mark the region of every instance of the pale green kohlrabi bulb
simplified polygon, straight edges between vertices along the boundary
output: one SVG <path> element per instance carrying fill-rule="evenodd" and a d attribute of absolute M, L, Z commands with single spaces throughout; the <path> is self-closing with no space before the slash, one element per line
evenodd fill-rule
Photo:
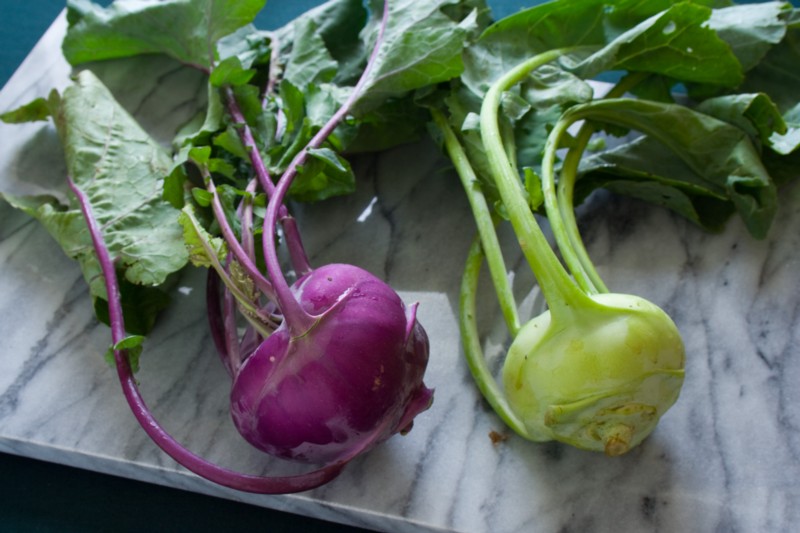
<path fill-rule="evenodd" d="M 508 401 L 512 409 L 523 422 L 531 437 L 536 441 L 558 440 L 583 449 L 602 451 L 611 456 L 621 455 L 637 445 L 652 432 L 660 418 L 677 400 L 684 378 L 684 346 L 676 326 L 669 316 L 657 306 L 638 296 L 605 293 L 590 296 L 596 305 L 573 310 L 571 320 L 556 324 L 548 311 L 529 322 L 522 328 L 510 347 L 503 371 L 503 381 Z"/>

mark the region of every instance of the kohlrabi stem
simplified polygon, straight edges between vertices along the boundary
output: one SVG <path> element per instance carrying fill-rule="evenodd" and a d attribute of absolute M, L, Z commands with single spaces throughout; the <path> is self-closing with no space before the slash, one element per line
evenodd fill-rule
<path fill-rule="evenodd" d="M 569 268 L 573 275 L 584 290 L 589 293 L 608 292 L 607 288 L 597 271 L 586 249 L 579 232 L 574 209 L 574 188 L 581 159 L 595 131 L 594 126 L 588 122 L 582 124 L 572 143 L 563 161 L 556 194 L 554 182 L 555 178 L 554 165 L 555 153 L 561 145 L 561 137 L 575 121 L 559 122 L 548 137 L 545 155 L 547 163 L 542 165 L 542 183 L 548 218 L 553 226 L 556 239 Z M 641 72 L 626 76 L 607 92 L 604 98 L 615 98 L 621 96 L 643 80 L 649 74 Z"/>
<path fill-rule="evenodd" d="M 483 396 L 493 409 L 507 425 L 520 435 L 531 440 L 523 422 L 515 414 L 508 403 L 504 394 L 490 370 L 484 356 L 477 325 L 476 295 L 483 254 L 481 243 L 483 237 L 479 236 L 473 242 L 470 248 L 466 262 L 460 289 L 459 314 L 459 323 L 463 347 L 468 365 L 477 385 Z"/>
<path fill-rule="evenodd" d="M 274 237 L 277 227 L 278 216 L 285 197 L 299 169 L 307 159 L 309 150 L 319 147 L 333 132 L 346 115 L 359 96 L 376 61 L 388 20 L 389 9 L 388 0 L 384 0 L 383 14 L 375 44 L 366 65 L 361 75 L 346 101 L 320 129 L 308 143 L 293 159 L 279 180 L 269 201 L 264 219 L 263 242 L 266 267 L 274 286 L 278 304 L 291 331 L 295 334 L 304 334 L 318 319 L 306 312 L 294 297 L 281 269 Z"/>
<path fill-rule="evenodd" d="M 237 211 L 237 214 L 241 221 L 241 242 L 242 248 L 247 256 L 253 261 L 255 261 L 255 252 L 254 237 L 252 229 L 253 221 L 253 212 L 254 196 L 258 187 L 258 183 L 256 179 L 251 179 L 246 187 L 245 191 L 247 194 L 242 200 Z"/>
<path fill-rule="evenodd" d="M 239 344 L 237 318 L 237 303 L 236 299 L 229 290 L 225 289 L 222 295 L 222 304 L 223 320 L 225 331 L 225 338 L 227 345 L 227 356 L 230 367 L 234 375 L 237 374 L 242 362 L 242 358 Z"/>
<path fill-rule="evenodd" d="M 232 331 L 228 329 L 227 309 L 224 300 L 231 299 L 230 292 L 223 288 L 219 276 L 214 268 L 208 269 L 206 287 L 206 310 L 210 333 L 216 349 L 228 373 L 231 377 L 235 375 L 237 366 L 233 361 L 241 359 L 240 354 L 233 356 L 232 346 L 236 347 L 238 353 L 238 340 L 235 327 Z"/>
<path fill-rule="evenodd" d="M 533 70 L 560 57 L 572 49 L 556 49 L 538 55 L 511 69 L 492 85 L 485 96 L 481 107 L 480 124 L 482 139 L 487 158 L 501 197 L 522 250 L 538 282 L 555 321 L 560 316 L 570 315 L 575 307 L 594 307 L 593 302 L 566 272 L 538 224 L 528 204 L 515 166 L 509 162 L 501 135 L 498 113 L 503 93 L 528 75 Z"/>
<path fill-rule="evenodd" d="M 490 274 L 507 327 L 512 337 L 516 336 L 520 326 L 516 303 L 508 279 L 508 275 L 493 220 L 479 181 L 464 149 L 443 114 L 438 109 L 431 109 L 431 113 L 436 124 L 443 135 L 445 148 L 454 166 L 463 186 L 475 220 L 483 249 L 485 253 L 489 267 Z"/>
<path fill-rule="evenodd" d="M 148 436 L 164 451 L 185 468 L 206 479 L 224 486 L 243 491 L 266 494 L 280 494 L 310 490 L 328 482 L 337 476 L 348 461 L 336 463 L 311 472 L 292 476 L 266 477 L 244 474 L 221 467 L 196 455 L 174 439 L 154 418 L 141 395 L 125 351 L 114 349 L 114 359 L 123 393 L 133 414 Z M 67 183 L 78 199 L 106 285 L 112 341 L 115 346 L 124 340 L 126 335 L 118 282 L 114 265 L 88 199 L 69 176 Z"/>
<path fill-rule="evenodd" d="M 547 214 L 553 228 L 555 237 L 566 263 L 576 280 L 585 292 L 592 294 L 609 292 L 589 256 L 579 232 L 573 206 L 573 195 L 575 178 L 582 155 L 593 133 L 591 126 L 584 125 L 575 137 L 574 144 L 568 151 L 563 162 L 558 184 L 558 196 L 554 191 L 554 159 L 559 139 L 554 140 L 551 147 L 546 147 L 542 170 L 542 183 Z M 566 129 L 557 132 L 558 122 L 545 144 L 550 144 L 552 137 L 561 135 Z"/>
<path fill-rule="evenodd" d="M 275 187 L 261 155 L 254 137 L 235 96 L 234 91 L 228 86 L 225 90 L 229 113 L 237 126 L 237 130 L 250 160 L 259 183 L 269 199 L 274 195 Z M 294 221 L 285 205 L 281 203 L 279 211 L 279 216 L 283 227 L 292 266 L 299 275 L 307 273 L 311 270 L 307 255 L 303 246 L 301 237 Z"/>
<path fill-rule="evenodd" d="M 280 73 L 280 66 L 279 62 L 280 56 L 280 44 L 276 32 L 269 32 L 270 46 L 270 58 L 267 81 L 265 85 L 264 92 L 262 99 L 262 108 L 266 109 L 268 101 L 270 95 L 274 93 Z"/>
<path fill-rule="evenodd" d="M 275 296 L 273 287 L 271 282 L 263 276 L 256 266 L 252 258 L 243 248 L 230 225 L 228 221 L 217 190 L 212 177 L 207 168 L 203 165 L 199 165 L 201 173 L 205 181 L 207 190 L 212 195 L 212 209 L 223 236 L 227 244 L 229 249 L 247 275 L 251 277 L 256 286 L 263 293 L 269 298 L 274 300 Z"/>

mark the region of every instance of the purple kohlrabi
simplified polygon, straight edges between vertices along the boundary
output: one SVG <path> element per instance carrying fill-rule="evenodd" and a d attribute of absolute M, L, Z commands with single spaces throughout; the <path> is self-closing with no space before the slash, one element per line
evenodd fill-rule
<path fill-rule="evenodd" d="M 429 348 L 427 335 L 416 319 L 416 305 L 406 307 L 396 292 L 379 278 L 353 265 L 331 264 L 319 268 L 297 280 L 290 289 L 302 308 L 315 319 L 306 331 L 294 332 L 285 323 L 269 336 L 243 364 L 237 373 L 231 395 L 231 411 L 238 430 L 254 446 L 276 456 L 307 462 L 330 463 L 349 459 L 398 433 L 410 430 L 414 417 L 430 405 L 433 393 L 423 383 Z"/>

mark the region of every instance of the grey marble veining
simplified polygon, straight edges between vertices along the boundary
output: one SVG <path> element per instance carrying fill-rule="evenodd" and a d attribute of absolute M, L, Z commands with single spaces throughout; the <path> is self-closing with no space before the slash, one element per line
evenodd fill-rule
<path fill-rule="evenodd" d="M 474 226 L 459 184 L 436 148 L 424 142 L 353 162 L 360 176 L 357 194 L 297 210 L 313 265 L 349 260 L 388 280 L 407 301 L 420 300 L 419 317 L 431 337 L 431 359 L 426 382 L 437 390 L 434 406 L 418 418 L 410 435 L 394 438 L 350 465 L 338 479 L 312 492 L 287 496 L 261 496 L 238 493 L 209 484 L 177 466 L 148 440 L 128 411 L 114 373 L 103 360 L 110 332 L 95 322 L 81 274 L 36 222 L 0 204 L 0 450 L 383 531 L 487 533 L 576 531 L 790 531 L 800 523 L 800 289 L 800 186 L 782 190 L 778 220 L 766 241 L 753 241 L 735 220 L 722 235 L 708 235 L 663 210 L 600 193 L 580 209 L 579 218 L 591 254 L 611 289 L 639 294 L 661 305 L 676 321 L 687 345 L 687 375 L 681 398 L 644 444 L 624 457 L 611 459 L 556 444 L 533 444 L 514 436 L 493 445 L 489 432 L 508 432 L 477 394 L 462 357 L 456 320 L 459 278 Z M 148 343 L 139 377 L 145 398 L 163 425 L 190 448 L 223 465 L 249 472 L 285 473 L 303 470 L 266 457 L 245 444 L 233 429 L 227 410 L 228 378 L 210 343 L 203 311 L 203 272 L 191 271 L 180 281 L 175 304 Z M 166 61 L 108 82 L 144 126 L 166 141 L 203 99 L 203 81 Z M 53 127 L 43 125 L 0 126 L 0 188 L 13 190 L 63 177 L 63 165 Z M 65 21 L 60 18 L 0 94 L 0 110 L 10 109 L 67 83 L 69 70 L 58 52 Z M 505 345 L 492 292 L 485 288 L 480 304 L 488 357 L 497 357 Z M 508 261 L 518 268 L 514 286 L 521 298 L 531 291 L 531 279 L 511 244 Z M 153 72 L 158 85 L 140 83 Z M 536 308 L 535 291 L 526 299 Z"/>

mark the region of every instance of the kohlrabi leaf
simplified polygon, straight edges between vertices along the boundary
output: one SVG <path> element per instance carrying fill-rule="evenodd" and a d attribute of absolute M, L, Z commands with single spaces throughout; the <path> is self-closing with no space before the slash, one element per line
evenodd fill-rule
<path fill-rule="evenodd" d="M 160 287 L 149 287 L 133 284 L 118 275 L 120 294 L 125 321 L 126 331 L 132 334 L 145 335 L 153 329 L 160 312 L 167 308 L 171 302 L 170 294 Z M 99 320 L 106 324 L 110 324 L 108 301 L 97 297 L 94 301 L 94 311 Z"/>
<path fill-rule="evenodd" d="M 412 95 L 403 98 L 393 99 L 363 115 L 359 119 L 356 127 L 348 128 L 349 124 L 345 123 L 337 131 L 337 135 L 344 140 L 343 150 L 348 153 L 376 152 L 384 150 L 420 139 L 425 133 L 426 127 L 429 117 L 428 111 L 416 104 Z"/>
<path fill-rule="evenodd" d="M 44 98 L 38 98 L 16 109 L 0 114 L 0 120 L 7 123 L 14 124 L 38 121 L 48 121 L 51 115 L 49 101 Z"/>
<path fill-rule="evenodd" d="M 318 35 L 324 44 L 327 52 L 338 64 L 336 79 L 338 84 L 353 84 L 364 62 L 366 51 L 361 41 L 360 34 L 367 19 L 368 13 L 362 0 L 329 0 L 314 8 L 307 11 L 283 27 L 274 32 L 275 44 L 281 51 L 282 56 L 287 57 L 292 54 L 292 49 L 298 44 L 299 36 L 296 30 L 308 27 L 316 27 Z"/>
<path fill-rule="evenodd" d="M 121 341 L 109 347 L 105 355 L 105 359 L 112 367 L 115 365 L 114 356 L 114 351 L 124 350 L 131 368 L 134 373 L 138 371 L 140 358 L 143 348 L 144 337 L 140 335 L 131 335 L 126 337 Z"/>
<path fill-rule="evenodd" d="M 89 71 L 82 71 L 77 77 L 74 84 L 65 89 L 54 119 L 65 150 L 68 173 L 88 197 L 96 218 L 102 227 L 107 246 L 119 269 L 123 270 L 125 279 L 134 284 L 156 286 L 164 283 L 169 275 L 181 269 L 186 263 L 187 258 L 177 220 L 178 211 L 162 199 L 163 181 L 171 170 L 172 161 L 169 156 L 114 99 L 106 87 Z M 69 255 L 79 260 L 86 271 L 97 272 L 96 261 L 86 230 L 76 231 L 72 213 L 77 213 L 77 205 L 71 205 L 67 211 L 52 212 L 49 217 L 44 211 L 40 219 L 61 244 L 70 243 L 65 249 Z M 94 295 L 105 295 L 105 289 L 97 278 L 88 278 Z"/>
<path fill-rule="evenodd" d="M 719 232 L 736 209 L 724 193 L 717 188 L 705 185 L 702 179 L 682 160 L 658 143 L 644 141 L 643 137 L 602 152 L 584 157 L 580 165 L 581 178 L 576 182 L 575 197 L 578 203 L 596 188 L 603 188 L 615 193 L 632 197 L 670 209 L 708 231 Z"/>
<path fill-rule="evenodd" d="M 608 40 L 603 27 L 605 4 L 604 0 L 575 0 L 547 2 L 521 11 L 499 20 L 485 30 L 476 44 L 467 48 L 464 54 L 465 70 L 461 80 L 476 94 L 483 95 L 492 83 L 502 75 L 525 59 L 549 50 L 566 47 L 590 46 L 598 48 L 604 45 Z"/>
<path fill-rule="evenodd" d="M 258 63 L 268 63 L 272 52 L 273 32 L 258 30 L 251 23 L 217 40 L 217 51 L 221 60 L 237 57 L 244 69 L 250 69 Z"/>
<path fill-rule="evenodd" d="M 748 72 L 745 81 L 740 89 L 744 92 L 765 92 L 779 109 L 787 126 L 787 131 L 783 134 L 776 134 L 771 140 L 772 149 L 783 155 L 796 151 L 800 146 L 800 68 L 800 26 L 791 26 L 787 32 L 784 39 L 772 48 L 757 66 Z"/>
<path fill-rule="evenodd" d="M 376 61 L 368 75 L 361 94 L 353 106 L 353 113 L 358 116 L 376 107 L 388 99 L 403 96 L 411 91 L 457 77 L 463 71 L 462 52 L 465 41 L 479 29 L 477 8 L 461 19 L 452 19 L 447 8 L 454 0 L 431 0 L 423 2 L 415 0 L 397 0 L 389 3 L 389 18 Z M 375 16 L 365 29 L 367 48 L 371 48 L 376 38 L 382 1 L 372 0 Z"/>
<path fill-rule="evenodd" d="M 800 149 L 787 154 L 780 154 L 770 150 L 766 150 L 761 158 L 764 164 L 769 171 L 771 176 L 778 186 L 791 181 L 797 180 L 800 176 Z"/>
<path fill-rule="evenodd" d="M 331 81 L 337 72 L 338 64 L 327 49 L 322 36 L 319 31 L 320 27 L 318 22 L 310 18 L 302 18 L 295 23 L 294 35 L 295 39 L 284 69 L 284 78 L 289 81 L 295 86 L 302 89 L 306 88 L 310 84 L 316 84 Z"/>
<path fill-rule="evenodd" d="M 548 2 L 526 9 L 497 21 L 481 35 L 480 44 L 488 46 L 503 56 L 521 55 L 525 49 L 534 54 L 566 46 L 602 45 L 608 40 L 603 25 L 607 10 L 605 0 L 573 0 Z"/>
<path fill-rule="evenodd" d="M 745 72 L 757 65 L 772 46 L 778 43 L 784 38 L 786 31 L 786 20 L 791 10 L 791 4 L 784 2 L 760 2 L 756 4 L 747 4 L 714 9 L 708 23 L 708 27 L 716 32 L 731 48 Z"/>
<path fill-rule="evenodd" d="M 324 123 L 330 118 L 339 105 L 336 87 L 329 84 L 308 85 L 305 93 L 296 87 L 288 80 L 283 80 L 280 85 L 281 102 L 285 118 L 285 129 L 282 134 L 280 143 L 275 143 L 267 150 L 269 169 L 274 176 L 279 176 L 288 167 L 292 160 L 307 144 Z M 355 185 L 355 179 L 349 165 L 338 153 L 344 148 L 340 133 L 345 133 L 348 138 L 354 133 L 351 126 L 346 123 L 340 126 L 319 149 L 309 151 L 309 157 L 306 162 L 300 169 L 289 191 L 291 198 L 303 201 L 314 201 L 353 192 Z"/>
<path fill-rule="evenodd" d="M 760 239 L 765 235 L 775 214 L 777 195 L 775 185 L 760 159 L 760 155 L 746 132 L 730 124 L 680 105 L 622 98 L 596 101 L 571 108 L 566 113 L 595 121 L 614 124 L 645 133 L 649 137 L 630 144 L 625 148 L 639 153 L 628 154 L 628 161 L 637 161 L 644 166 L 643 172 L 652 172 L 651 163 L 660 159 L 654 154 L 665 149 L 691 169 L 691 173 L 680 176 L 689 186 L 705 188 L 707 196 L 725 196 L 738 212 L 752 235 Z M 610 165 L 604 164 L 604 169 L 611 172 Z M 664 175 L 656 169 L 655 176 Z M 673 175 L 668 178 L 673 181 L 677 177 Z"/>
<path fill-rule="evenodd" d="M 589 83 L 571 73 L 550 65 L 544 65 L 531 74 L 529 78 L 523 85 L 520 92 L 526 101 L 534 108 L 543 109 L 556 105 L 567 107 L 575 103 L 590 101 L 594 95 L 594 91 Z"/>
<path fill-rule="evenodd" d="M 122 284 L 137 287 L 135 301 L 123 301 L 129 331 L 145 333 L 153 326 L 155 314 L 166 305 L 166 298 L 159 287 L 186 264 L 187 256 L 177 221 L 178 211 L 162 199 L 163 182 L 171 168 L 171 158 L 114 99 L 106 87 L 89 71 L 78 73 L 74 83 L 66 88 L 60 96 L 54 92 L 46 103 L 41 99 L 33 106 L 24 106 L 25 113 L 12 112 L 15 119 L 27 115 L 30 120 L 39 120 L 46 109 L 54 121 L 64 148 L 68 174 L 87 196 L 95 217 L 101 226 L 104 239 L 117 268 Z M 78 261 L 97 307 L 104 307 L 100 300 L 106 300 L 106 289 L 78 201 L 60 190 L 52 193 L 25 197 L 3 196 L 8 202 L 39 220 L 68 256 Z M 58 198 L 71 198 L 66 205 Z"/>
<path fill-rule="evenodd" d="M 213 142 L 214 145 L 222 148 L 229 153 L 243 160 L 247 159 L 248 156 L 246 148 L 242 142 L 234 126 L 230 126 L 225 130 L 214 137 Z"/>
<path fill-rule="evenodd" d="M 591 78 L 604 71 L 620 69 L 659 74 L 681 80 L 713 85 L 734 86 L 742 81 L 742 68 L 727 44 L 721 39 L 705 24 L 711 15 L 712 9 L 682 1 L 666 10 L 643 21 L 633 28 L 617 36 L 604 47 L 570 69 L 585 78 Z"/>
<path fill-rule="evenodd" d="M 616 70 L 642 71 L 700 83 L 731 86 L 742 80 L 741 66 L 727 44 L 705 25 L 713 10 L 702 5 L 686 2 L 623 2 L 613 3 L 601 0 L 551 1 L 507 17 L 488 28 L 476 46 L 470 47 L 465 54 L 466 67 L 464 80 L 476 94 L 482 94 L 493 80 L 522 61 L 539 53 L 556 49 L 565 50 L 560 65 L 583 78 L 590 79 L 605 71 Z"/>
<path fill-rule="evenodd" d="M 755 94 L 737 94 L 721 96 L 707 99 L 699 104 L 695 109 L 698 111 L 729 123 L 745 131 L 759 144 L 770 145 L 772 137 L 782 135 L 787 132 L 787 127 L 777 107 L 765 93 L 757 93 Z"/>
<path fill-rule="evenodd" d="M 231 56 L 221 61 L 215 65 L 210 75 L 209 80 L 212 86 L 216 87 L 245 85 L 256 74 L 255 70 L 244 68 L 238 56 Z"/>
<path fill-rule="evenodd" d="M 222 264 L 228 252 L 227 246 L 222 238 L 212 236 L 206 229 L 195 213 L 195 209 L 191 204 L 187 204 L 179 214 L 178 221 L 183 229 L 183 234 L 189 253 L 189 259 L 195 266 L 210 267 L 215 264 Z"/>
<path fill-rule="evenodd" d="M 318 201 L 332 196 L 348 194 L 355 190 L 355 177 L 349 163 L 345 159 L 329 148 L 324 147 L 308 151 L 309 157 L 299 172 L 290 189 L 292 197 L 301 201 Z"/>
<path fill-rule="evenodd" d="M 185 64 L 207 69 L 217 60 L 216 44 L 219 39 L 252 22 L 264 5 L 265 0 L 167 0 L 160 2 L 143 2 L 135 0 L 117 1 L 107 8 L 100 7 L 87 0 L 68 0 L 67 5 L 67 15 L 69 30 L 62 44 L 62 50 L 67 60 L 74 65 L 94 61 L 153 53 L 166 54 Z"/>
<path fill-rule="evenodd" d="M 208 91 L 208 102 L 204 112 L 199 113 L 179 130 L 173 141 L 173 149 L 178 150 L 183 146 L 204 144 L 209 142 L 214 133 L 223 128 L 225 111 L 219 92 L 214 87 L 209 84 Z"/>
<path fill-rule="evenodd" d="M 498 200 L 496 184 L 489 166 L 487 157 L 483 147 L 480 130 L 478 114 L 480 110 L 481 101 L 476 94 L 459 84 L 454 86 L 447 95 L 442 97 L 441 107 L 447 111 L 446 115 L 453 131 L 457 134 L 465 152 L 476 175 L 481 182 L 482 191 L 490 203 Z M 436 102 L 432 102 L 433 106 L 440 105 Z"/>

